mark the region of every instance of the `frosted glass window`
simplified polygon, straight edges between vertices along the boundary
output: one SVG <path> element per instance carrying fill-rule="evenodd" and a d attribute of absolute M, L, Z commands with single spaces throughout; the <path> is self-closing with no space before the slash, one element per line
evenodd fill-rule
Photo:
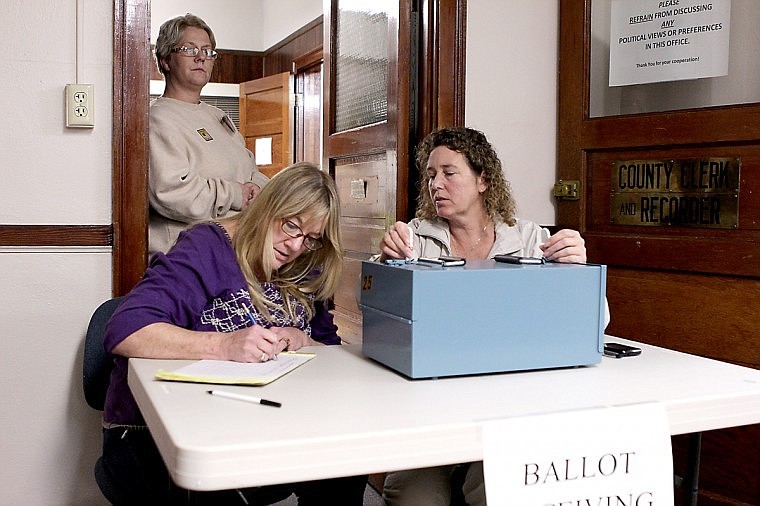
<path fill-rule="evenodd" d="M 590 117 L 598 117 L 699 108 L 760 102 L 760 60 L 757 56 L 760 51 L 760 32 L 756 29 L 760 19 L 760 3 L 756 0 L 732 0 L 731 5 L 728 76 L 613 87 L 609 87 L 609 68 L 611 0 L 593 0 L 592 5 L 591 36 Z"/>
<path fill-rule="evenodd" d="M 386 11 L 367 5 L 373 3 L 344 0 L 338 2 L 336 30 L 335 113 L 335 131 L 340 132 L 369 125 L 387 120 L 388 106 L 388 15 Z"/>

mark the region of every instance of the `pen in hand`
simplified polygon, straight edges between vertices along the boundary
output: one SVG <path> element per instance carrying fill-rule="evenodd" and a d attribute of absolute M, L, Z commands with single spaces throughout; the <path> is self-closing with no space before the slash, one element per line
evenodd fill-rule
<path fill-rule="evenodd" d="M 253 325 L 257 325 L 257 323 L 252 313 L 249 308 L 249 310 L 247 312 L 249 318 L 253 324 Z M 275 349 L 275 353 L 272 354 L 271 359 L 273 360 L 277 360 L 277 353 Z"/>
<path fill-rule="evenodd" d="M 208 390 L 207 393 L 213 396 L 217 396 L 226 398 L 265 405 L 279 408 L 281 407 L 281 403 L 265 399 L 229 392 L 216 390 Z"/>

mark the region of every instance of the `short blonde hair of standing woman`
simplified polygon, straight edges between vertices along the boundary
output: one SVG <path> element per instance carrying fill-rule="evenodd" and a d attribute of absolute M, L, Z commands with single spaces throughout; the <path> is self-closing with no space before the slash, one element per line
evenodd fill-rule
<path fill-rule="evenodd" d="M 186 27 L 194 27 L 202 29 L 208 34 L 212 49 L 216 49 L 216 42 L 214 34 L 210 27 L 200 18 L 188 12 L 186 15 L 173 18 L 164 22 L 160 27 L 155 46 L 155 52 L 156 58 L 160 72 L 165 75 L 169 71 L 163 63 L 163 61 L 168 59 L 173 49 L 179 45 Z"/>

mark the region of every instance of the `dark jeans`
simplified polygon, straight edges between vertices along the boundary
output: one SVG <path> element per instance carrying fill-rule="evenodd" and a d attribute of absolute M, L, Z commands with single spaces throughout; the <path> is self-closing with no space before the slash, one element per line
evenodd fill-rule
<path fill-rule="evenodd" d="M 189 492 L 174 485 L 148 429 L 129 429 L 119 428 L 104 429 L 103 455 L 98 464 L 96 474 L 105 475 L 103 480 L 99 475 L 98 482 L 106 498 L 116 506 L 161 504 L 166 505 L 242 505 L 247 503 L 251 505 L 264 505 L 283 500 L 295 492 L 300 506 L 329 504 L 339 506 L 361 506 L 368 476 L 357 476 L 234 490 L 227 490 L 211 492 Z"/>

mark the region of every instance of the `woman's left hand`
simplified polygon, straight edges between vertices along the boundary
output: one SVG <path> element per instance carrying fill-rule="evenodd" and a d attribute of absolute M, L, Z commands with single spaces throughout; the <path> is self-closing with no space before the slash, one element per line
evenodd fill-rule
<path fill-rule="evenodd" d="M 270 327 L 270 328 L 280 340 L 280 351 L 295 351 L 305 346 L 312 346 L 322 344 L 312 339 L 302 331 L 293 327 Z"/>
<path fill-rule="evenodd" d="M 553 261 L 567 263 L 586 263 L 587 259 L 586 253 L 585 242 L 578 231 L 569 229 L 562 229 L 548 239 L 540 247 L 544 254 L 544 257 Z"/>
<path fill-rule="evenodd" d="M 260 191 L 260 187 L 254 183 L 250 182 L 245 182 L 247 183 L 242 183 L 243 191 L 243 202 L 242 209 L 245 209 Z"/>

